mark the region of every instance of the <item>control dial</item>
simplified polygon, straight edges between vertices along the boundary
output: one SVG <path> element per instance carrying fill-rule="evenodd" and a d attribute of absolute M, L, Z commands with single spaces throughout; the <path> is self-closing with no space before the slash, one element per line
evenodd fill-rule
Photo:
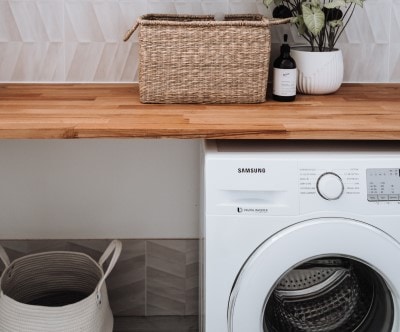
<path fill-rule="evenodd" d="M 327 200 L 336 200 L 340 198 L 344 191 L 344 185 L 342 180 L 340 176 L 335 173 L 331 172 L 326 172 L 319 177 L 317 181 L 316 186 L 318 193 L 321 197 Z"/>

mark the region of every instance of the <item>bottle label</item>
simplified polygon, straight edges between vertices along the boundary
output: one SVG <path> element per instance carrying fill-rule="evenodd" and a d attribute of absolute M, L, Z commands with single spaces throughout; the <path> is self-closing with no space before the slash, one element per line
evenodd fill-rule
<path fill-rule="evenodd" d="M 296 96 L 296 85 L 297 73 L 297 69 L 286 69 L 274 68 L 273 85 L 273 94 L 279 96 Z"/>

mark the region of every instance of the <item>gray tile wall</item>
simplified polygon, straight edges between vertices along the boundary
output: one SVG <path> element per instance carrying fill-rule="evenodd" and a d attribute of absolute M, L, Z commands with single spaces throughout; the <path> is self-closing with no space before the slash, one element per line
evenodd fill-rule
<path fill-rule="evenodd" d="M 25 0 L 0 0 L 0 82 L 128 82 L 137 81 L 138 65 L 138 42 L 136 34 L 127 44 L 121 41 L 124 32 L 131 26 L 138 16 L 149 12 L 164 13 L 178 13 L 207 14 L 219 12 L 230 13 L 260 13 L 271 16 L 260 0 Z M 345 82 L 400 82 L 400 0 L 366 0 L 364 10 L 357 10 L 340 43 L 345 59 Z M 282 35 L 289 28 L 273 27 L 274 57 Z M 291 31 L 292 42 L 301 43 L 295 31 Z"/>
<path fill-rule="evenodd" d="M 123 240 L 123 250 L 117 264 L 107 280 L 110 302 L 114 315 L 120 317 L 145 316 L 196 316 L 198 312 L 199 270 L 198 240 L 181 239 L 164 240 Z M 110 241 L 107 240 L 1 240 L 0 244 L 4 247 L 11 260 L 32 253 L 54 250 L 67 250 L 83 252 L 98 260 Z M 140 324 L 147 323 L 142 320 Z M 4 267 L 0 266 L 0 272 Z M 158 322 L 156 318 L 153 322 Z M 193 323 L 193 318 L 189 322 Z M 121 320 L 120 324 L 126 320 Z"/>

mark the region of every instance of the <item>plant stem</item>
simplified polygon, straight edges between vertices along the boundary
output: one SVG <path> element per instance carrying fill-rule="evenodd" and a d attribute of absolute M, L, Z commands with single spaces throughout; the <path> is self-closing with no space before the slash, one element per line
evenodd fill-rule
<path fill-rule="evenodd" d="M 335 35 L 334 37 L 334 41 L 333 45 L 335 45 L 338 40 L 348 24 L 350 20 L 353 15 L 355 9 L 355 5 L 356 4 L 352 3 L 351 4 L 344 14 L 342 19 L 344 19 L 346 15 L 352 6 L 352 9 L 350 15 L 346 21 L 346 22 L 342 27 L 342 28 L 337 30 Z M 339 32 L 338 34 L 336 33 Z"/>

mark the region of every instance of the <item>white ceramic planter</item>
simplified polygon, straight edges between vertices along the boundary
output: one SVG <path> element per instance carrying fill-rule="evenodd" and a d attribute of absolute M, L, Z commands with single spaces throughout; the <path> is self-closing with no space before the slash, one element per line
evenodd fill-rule
<path fill-rule="evenodd" d="M 309 47 L 305 46 L 303 47 L 293 47 L 291 50 L 291 57 L 295 60 L 298 71 L 297 80 L 297 91 L 304 94 L 329 94 L 338 90 L 343 81 L 343 59 L 341 50 L 336 49 L 330 52 L 311 52 Z"/>

